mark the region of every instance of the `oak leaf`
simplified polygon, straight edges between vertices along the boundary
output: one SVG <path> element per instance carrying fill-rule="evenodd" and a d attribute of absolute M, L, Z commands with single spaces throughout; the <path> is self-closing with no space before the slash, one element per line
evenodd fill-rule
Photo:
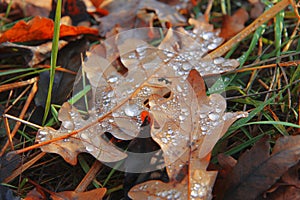
<path fill-rule="evenodd" d="M 155 134 L 152 131 L 152 138 L 159 144 L 163 151 L 166 167 L 170 182 L 166 183 L 154 180 L 139 184 L 133 187 L 129 192 L 129 196 L 134 199 L 144 199 L 148 196 L 148 199 L 212 199 L 211 193 L 217 172 L 211 171 L 206 171 L 210 157 L 210 153 L 215 144 L 218 140 L 227 130 L 230 125 L 237 119 L 241 117 L 245 117 L 246 113 L 241 112 L 235 113 L 224 113 L 226 106 L 225 99 L 217 93 L 207 97 L 204 88 L 204 82 L 198 72 L 194 69 L 189 72 L 188 80 L 196 94 L 199 107 L 191 112 L 195 126 L 193 130 L 184 132 L 180 132 L 183 137 L 172 137 L 173 133 L 170 127 Z M 157 118 L 154 113 L 155 120 Z M 167 138 L 172 138 L 171 140 Z"/>
<path fill-rule="evenodd" d="M 165 38 L 162 38 L 160 29 L 151 28 L 137 29 L 124 32 L 106 40 L 94 50 L 99 54 L 92 53 L 84 63 L 82 69 L 88 80 L 92 90 L 92 98 L 87 101 L 88 105 L 80 107 L 90 107 L 85 111 L 89 114 L 83 119 L 73 105 L 64 104 L 60 112 L 59 119 L 63 122 L 59 131 L 46 128 L 39 130 L 37 137 L 37 142 L 46 142 L 64 136 L 71 136 L 67 139 L 42 146 L 43 151 L 60 153 L 66 159 L 70 154 L 73 161 L 79 152 L 88 152 L 101 161 L 112 162 L 126 158 L 126 153 L 119 150 L 109 142 L 104 133 L 109 132 L 116 138 L 123 140 L 131 140 L 139 134 L 142 122 L 140 115 L 142 111 L 148 111 L 153 118 L 153 123 L 151 129 L 151 135 L 160 145 L 165 155 L 165 161 L 168 165 L 175 161 L 189 150 L 190 142 L 200 139 L 204 141 L 199 155 L 202 159 L 210 152 L 214 144 L 236 118 L 243 116 L 239 114 L 224 113 L 226 103 L 223 97 L 216 94 L 202 99 L 203 87 L 200 93 L 188 82 L 187 78 L 191 71 L 194 75 L 196 70 L 203 75 L 209 75 L 218 74 L 235 68 L 239 64 L 236 60 L 220 58 L 210 60 L 201 58 L 209 51 L 217 47 L 221 40 L 216 34 L 206 30 L 207 25 L 201 23 L 191 32 L 178 32 L 170 30 L 163 30 Z M 152 44 L 157 38 L 161 41 L 158 47 Z M 83 76 L 79 76 L 76 82 L 80 85 L 83 81 Z M 148 38 L 149 31 L 153 32 L 155 37 Z M 177 172 L 170 169 L 169 173 L 176 176 Z M 212 126 L 216 127 L 218 131 L 213 131 Z M 203 125 L 201 132 L 199 123 Z M 197 95 L 201 96 L 198 102 Z M 201 42 L 199 45 L 195 40 Z"/>
<path fill-rule="evenodd" d="M 237 164 L 232 171 L 228 176 L 224 184 L 227 187 L 222 189 L 225 191 L 224 198 L 220 195 L 219 199 L 254 199 L 257 197 L 273 185 L 288 169 L 290 167 L 298 163 L 300 159 L 300 149 L 299 145 L 300 141 L 300 136 L 284 136 L 277 140 L 272 152 L 271 155 L 269 153 L 270 147 L 266 138 L 262 139 L 253 146 L 251 150 L 243 154 L 239 159 Z"/>

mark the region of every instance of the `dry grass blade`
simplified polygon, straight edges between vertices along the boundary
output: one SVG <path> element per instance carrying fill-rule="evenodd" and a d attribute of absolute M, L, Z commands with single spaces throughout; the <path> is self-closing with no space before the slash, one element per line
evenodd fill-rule
<path fill-rule="evenodd" d="M 37 82 L 34 82 L 30 93 L 27 98 L 25 103 L 19 116 L 20 119 L 23 119 L 26 113 L 28 108 L 34 97 L 36 93 L 38 88 L 37 86 Z M 11 133 L 11 137 L 15 137 L 14 136 L 17 132 L 21 124 L 21 122 L 16 122 L 16 123 Z M 6 150 L 9 145 L 9 144 L 8 140 L 4 146 L 1 151 L 0 156 L 3 156 Z"/>

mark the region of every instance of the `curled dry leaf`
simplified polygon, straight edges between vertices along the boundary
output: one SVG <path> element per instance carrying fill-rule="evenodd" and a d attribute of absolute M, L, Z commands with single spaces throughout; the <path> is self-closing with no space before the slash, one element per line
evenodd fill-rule
<path fill-rule="evenodd" d="M 163 151 L 166 165 L 171 166 L 175 162 L 183 163 L 190 162 L 186 157 L 188 152 L 195 151 L 193 156 L 200 159 L 207 156 L 216 142 L 236 118 L 245 116 L 245 113 L 224 113 L 226 103 L 223 97 L 217 94 L 206 97 L 203 87 L 195 86 L 202 81 L 199 72 L 202 76 L 217 74 L 234 69 L 239 63 L 235 60 L 216 58 L 210 60 L 201 58 L 209 51 L 217 47 L 222 41 L 217 34 L 206 29 L 209 25 L 202 22 L 198 24 L 195 20 L 195 29 L 189 32 L 182 30 L 176 31 L 151 28 L 137 29 L 123 32 L 105 41 L 102 45 L 94 50 L 102 55 L 91 54 L 83 64 L 83 69 L 88 79 L 92 89 L 92 97 L 87 105 L 81 107 L 89 107 L 87 119 L 83 119 L 75 108 L 67 104 L 62 107 L 59 118 L 62 122 L 61 128 L 56 131 L 48 128 L 40 129 L 37 135 L 38 142 L 51 140 L 51 138 L 58 138 L 63 135 L 72 135 L 69 140 L 59 141 L 59 146 L 68 149 L 69 144 L 76 140 L 78 147 L 77 151 L 89 152 L 100 161 L 111 162 L 123 159 L 127 154 L 109 144 L 104 133 L 109 132 L 116 138 L 123 140 L 129 140 L 134 138 L 139 134 L 142 122 L 140 115 L 143 110 L 149 112 L 153 121 L 151 128 L 151 136 L 158 143 Z M 171 179 L 175 179 L 185 169 L 181 167 L 168 167 L 168 172 Z M 191 72 L 193 79 L 198 83 L 194 85 L 188 81 L 188 77 Z M 84 79 L 80 76 L 76 82 L 81 85 Z M 203 165 L 200 170 L 205 170 L 207 165 Z M 148 39 L 149 31 L 153 37 Z M 196 173 L 199 168 L 192 168 Z M 50 145 L 56 146 L 56 142 Z"/>

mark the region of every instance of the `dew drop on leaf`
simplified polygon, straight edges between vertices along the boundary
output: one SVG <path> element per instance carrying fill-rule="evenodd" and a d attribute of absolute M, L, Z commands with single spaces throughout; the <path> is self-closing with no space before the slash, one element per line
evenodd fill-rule
<path fill-rule="evenodd" d="M 129 104 L 125 107 L 124 111 L 127 116 L 133 117 L 139 115 L 141 111 L 140 110 L 139 106 L 135 104 Z"/>

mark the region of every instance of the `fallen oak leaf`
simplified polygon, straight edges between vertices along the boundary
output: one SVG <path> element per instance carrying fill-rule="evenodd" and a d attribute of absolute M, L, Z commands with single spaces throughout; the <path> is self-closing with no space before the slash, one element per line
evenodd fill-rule
<path fill-rule="evenodd" d="M 89 139 L 88 135 L 98 130 L 93 125 L 90 129 L 84 130 L 80 136 L 74 135 L 62 140 L 54 141 L 47 145 L 44 145 L 40 147 L 42 151 L 52 153 L 56 153 L 62 156 L 65 161 L 75 166 L 77 162 L 77 155 L 82 152 L 87 152 L 91 154 L 96 158 L 101 161 L 106 162 L 112 162 L 124 159 L 127 155 L 117 149 L 111 144 L 103 139 L 100 134 L 94 134 L 93 140 Z M 55 138 L 60 137 L 63 133 L 68 132 L 79 129 L 78 127 L 92 122 L 89 120 L 83 120 L 77 109 L 72 106 L 67 102 L 62 105 L 58 115 L 58 119 L 62 121 L 61 129 L 57 130 L 53 129 L 50 127 L 45 127 L 39 130 L 36 139 L 37 142 L 50 141 Z"/>
<path fill-rule="evenodd" d="M 178 157 L 176 154 L 179 147 L 177 144 L 186 143 L 182 139 L 182 137 L 176 137 L 172 139 L 172 142 L 165 143 L 166 138 L 172 138 L 170 128 L 165 132 L 154 134 L 152 132 L 152 137 L 161 147 L 163 151 L 167 172 L 171 182 L 165 183 L 158 181 L 148 181 L 137 185 L 132 188 L 128 194 L 133 199 L 145 199 L 146 197 L 149 199 L 211 199 L 212 188 L 216 177 L 217 172 L 211 171 L 212 172 L 206 171 L 210 158 L 210 153 L 216 142 L 227 130 L 230 125 L 238 118 L 247 116 L 247 114 L 242 112 L 232 113 L 223 113 L 226 106 L 224 98 L 217 94 L 207 97 L 203 89 L 199 85 L 204 86 L 202 78 L 196 70 L 191 70 L 188 79 L 194 90 L 197 95 L 197 99 L 200 107 L 194 111 L 198 117 L 193 118 L 200 124 L 190 132 L 184 132 L 181 134 L 188 134 L 188 138 L 190 139 L 188 147 L 184 148 L 185 152 Z"/>
<path fill-rule="evenodd" d="M 26 23 L 25 21 L 20 21 L 13 26 L 13 27 L 2 34 L 0 38 L 0 43 L 9 41 L 10 42 L 25 42 L 32 41 L 47 40 L 52 38 L 53 36 L 54 26 L 54 22 L 50 19 L 38 16 L 37 16 L 33 18 L 33 19 Z M 60 37 L 73 36 L 84 34 L 87 34 L 98 35 L 98 30 L 91 28 L 80 26 L 76 27 L 72 26 L 61 25 L 60 30 Z"/>
<path fill-rule="evenodd" d="M 107 188 L 98 188 L 93 190 L 84 192 L 66 191 L 61 192 L 57 193 L 54 194 L 56 195 L 51 195 L 51 198 L 54 200 L 101 200 L 104 196 L 107 190 L 105 189 Z"/>
<path fill-rule="evenodd" d="M 222 189 L 226 192 L 225 193 L 223 198 L 221 194 L 218 198 L 221 199 L 228 199 L 232 200 L 237 199 L 254 199 L 264 192 L 276 182 L 288 169 L 290 167 L 294 165 L 299 162 L 300 156 L 300 149 L 299 145 L 300 141 L 300 136 L 286 136 L 279 138 L 276 142 L 271 155 L 269 154 L 270 148 L 266 138 L 262 139 L 253 146 L 252 149 L 242 155 L 239 159 L 237 164 L 232 171 L 228 176 L 224 185 L 227 187 Z"/>
<path fill-rule="evenodd" d="M 216 107 L 222 107 L 217 110 L 218 114 L 209 113 L 203 114 L 194 112 L 199 110 L 195 93 L 186 79 L 193 67 L 205 75 L 211 75 L 229 70 L 237 66 L 237 61 L 223 59 L 220 63 L 206 61 L 206 65 L 194 66 L 189 63 L 196 57 L 184 58 L 189 54 L 182 49 L 178 54 L 175 49 L 171 51 L 154 47 L 149 40 L 144 41 L 139 37 L 146 37 L 149 30 L 155 30 L 160 39 L 160 29 L 149 29 L 145 28 L 123 32 L 112 38 L 105 41 L 103 45 L 98 46 L 106 51 L 95 51 L 104 53 L 104 57 L 92 53 L 83 64 L 83 69 L 91 85 L 93 100 L 88 113 L 90 117 L 84 121 L 75 108 L 60 111 L 63 126 L 57 131 L 45 128 L 40 130 L 37 135 L 37 140 L 41 145 L 45 144 L 50 145 L 51 141 L 57 141 L 61 138 L 75 139 L 83 143 L 77 147 L 82 151 L 91 153 L 94 157 L 101 161 L 111 162 L 125 158 L 126 154 L 114 148 L 115 152 L 109 152 L 112 145 L 106 141 L 104 133 L 108 132 L 118 139 L 125 140 L 132 139 L 138 135 L 142 121 L 139 115 L 144 109 L 154 116 L 154 125 L 151 130 L 152 138 L 154 134 L 164 144 L 174 140 L 178 146 L 165 151 L 166 155 L 171 154 L 169 163 L 175 161 L 189 149 L 190 133 L 199 129 L 197 121 L 218 126 L 218 134 L 208 139 L 207 145 L 202 149 L 201 156 L 206 156 L 212 148 L 211 144 L 215 142 L 228 125 L 229 121 L 242 116 L 238 114 L 222 115 L 226 105 L 220 95 L 213 95 L 206 101 Z M 186 48 L 189 40 L 194 50 L 197 51 L 195 41 L 188 36 L 178 32 L 179 37 L 174 42 L 179 43 L 184 40 Z M 208 49 L 199 45 L 200 59 L 196 55 L 197 60 L 201 60 L 201 55 Z M 203 103 L 203 112 L 209 112 L 212 107 Z M 206 131 L 202 130 L 203 134 L 209 135 L 211 130 L 207 127 Z M 65 139 L 64 143 L 60 141 L 58 145 L 62 147 L 69 141 Z M 213 121 L 199 119 L 202 115 Z M 161 42 L 167 47 L 168 39 Z M 161 134 L 166 134 L 172 136 L 167 139 Z M 180 69 L 174 66 L 185 63 Z M 119 68 L 127 68 L 126 74 Z M 220 123 L 216 122 L 220 117 L 224 117 Z M 193 135 L 193 139 L 197 140 L 199 135 Z M 55 143 L 53 143 L 50 153 L 54 150 Z M 121 62 L 113 62 L 119 58 Z M 160 145 L 163 149 L 169 147 Z M 174 33 L 171 30 L 166 34 L 170 36 L 169 32 Z M 112 157 L 110 153 L 117 154 Z M 76 83 L 81 83 L 79 78 Z M 211 68 L 206 66 L 211 64 Z M 223 70 L 219 66 L 224 66 Z M 133 39 L 135 37 L 140 39 Z"/>

